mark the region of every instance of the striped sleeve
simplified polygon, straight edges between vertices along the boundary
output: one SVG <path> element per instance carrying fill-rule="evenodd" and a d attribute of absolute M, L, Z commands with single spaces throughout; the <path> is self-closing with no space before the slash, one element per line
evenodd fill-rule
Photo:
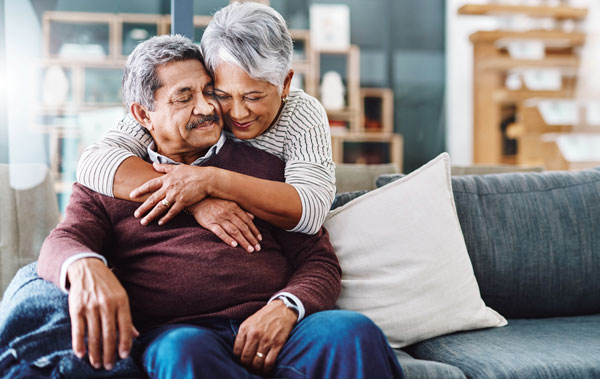
<path fill-rule="evenodd" d="M 299 223 L 289 231 L 316 234 L 323 224 L 335 197 L 335 165 L 332 160 L 331 141 L 328 120 L 323 106 L 314 98 L 306 98 L 298 104 L 291 116 L 285 143 L 284 159 L 286 163 L 285 174 L 287 183 L 293 185 L 300 197 L 302 205 L 302 215 Z"/>
<path fill-rule="evenodd" d="M 117 127 L 107 132 L 100 141 L 87 147 L 84 151 L 80 159 L 77 169 L 77 181 L 84 186 L 102 194 L 107 196 L 114 197 L 113 192 L 114 177 L 118 168 L 123 161 L 129 157 L 136 156 L 143 158 L 147 158 L 147 147 L 152 140 L 151 136 L 132 116 L 128 115 L 118 123 Z"/>

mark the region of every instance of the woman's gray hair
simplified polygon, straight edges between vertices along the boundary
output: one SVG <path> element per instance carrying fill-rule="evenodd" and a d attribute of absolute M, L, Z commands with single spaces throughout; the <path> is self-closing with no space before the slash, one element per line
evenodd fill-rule
<path fill-rule="evenodd" d="M 291 36 L 284 19 L 278 12 L 268 6 L 251 2 L 244 3 L 233 3 L 216 12 L 212 20 L 204 32 L 201 42 L 201 47 L 205 60 L 207 68 L 212 75 L 220 63 L 225 62 L 236 64 L 240 67 L 253 79 L 266 81 L 276 86 L 281 95 L 285 79 L 292 67 L 293 51 L 293 45 Z"/>
<path fill-rule="evenodd" d="M 196 59 L 203 63 L 203 59 L 199 47 L 189 39 L 180 35 L 163 35 L 153 37 L 139 44 L 129 56 L 127 60 L 123 74 L 122 82 L 123 100 L 129 109 L 133 102 L 139 103 L 150 111 L 154 111 L 154 93 L 164 84 L 159 80 L 156 70 L 159 66 L 175 61 L 181 61 L 191 59 Z"/>

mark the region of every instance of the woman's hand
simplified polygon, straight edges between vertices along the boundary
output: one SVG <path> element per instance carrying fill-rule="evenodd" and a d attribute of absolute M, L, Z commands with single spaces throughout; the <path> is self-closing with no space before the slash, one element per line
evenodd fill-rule
<path fill-rule="evenodd" d="M 148 181 L 131 192 L 130 197 L 133 198 L 141 197 L 147 194 L 152 193 L 139 208 L 135 211 L 134 216 L 138 218 L 144 216 L 141 221 L 142 225 L 147 225 L 161 215 L 166 213 L 158 222 L 159 226 L 165 224 L 182 211 L 188 207 L 199 202 L 208 195 L 207 190 L 211 173 L 211 167 L 199 167 L 187 165 L 180 165 L 162 164 L 154 163 L 154 169 L 159 172 L 165 173 L 165 175 Z"/>
<path fill-rule="evenodd" d="M 262 238 L 261 234 L 252 221 L 254 216 L 240 208 L 235 202 L 219 199 L 209 197 L 194 205 L 187 209 L 194 217 L 199 224 L 212 232 L 227 244 L 235 247 L 239 244 L 243 248 L 250 253 L 261 250 L 259 242 Z"/>

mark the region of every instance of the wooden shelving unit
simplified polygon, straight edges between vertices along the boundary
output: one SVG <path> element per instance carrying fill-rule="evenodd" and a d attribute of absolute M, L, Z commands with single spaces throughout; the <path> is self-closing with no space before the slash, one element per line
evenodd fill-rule
<path fill-rule="evenodd" d="M 48 104 L 42 100 L 34 107 L 40 121 L 35 123 L 38 131 L 50 135 L 50 160 L 58 192 L 69 192 L 71 179 L 62 177 L 60 156 L 64 138 L 78 138 L 78 131 L 67 118 L 71 116 L 76 117 L 80 112 L 91 111 L 106 108 L 123 107 L 122 102 L 115 100 L 98 101 L 89 96 L 90 86 L 86 76 L 103 70 L 121 73 L 133 45 L 128 33 L 135 28 L 145 29 L 141 34 L 145 38 L 170 32 L 171 20 L 170 15 L 115 13 L 94 13 L 52 11 L 43 13 L 42 22 L 43 39 L 42 58 L 38 64 L 41 74 L 49 67 L 61 68 L 68 78 L 69 92 L 68 98 L 63 102 Z M 344 150 L 346 143 L 379 143 L 387 145 L 389 160 L 401 167 L 402 157 L 402 138 L 393 134 L 393 96 L 390 91 L 370 92 L 371 96 L 383 96 L 383 130 L 366 133 L 362 116 L 362 102 L 359 75 L 359 48 L 353 45 L 346 51 L 316 51 L 311 47 L 309 30 L 290 30 L 296 44 L 302 45 L 302 54 L 297 54 L 293 64 L 294 73 L 303 77 L 304 90 L 315 97 L 319 97 L 319 65 L 321 56 L 326 54 L 347 55 L 347 70 L 348 106 L 340 111 L 328 111 L 330 119 L 346 120 L 350 126 L 348 133 L 332 137 L 335 161 L 341 164 L 344 160 Z M 94 37 L 101 36 L 100 40 L 88 42 L 95 47 L 94 54 L 85 54 L 85 46 L 77 46 L 78 42 L 73 42 L 75 48 L 80 47 L 80 55 L 72 52 L 65 54 L 61 36 L 70 35 L 77 41 L 77 30 L 85 30 L 90 25 L 95 28 Z M 212 16 L 195 15 L 193 20 L 195 29 L 206 27 L 211 22 Z M 120 91 L 120 86 L 114 90 Z"/>
<path fill-rule="evenodd" d="M 508 30 L 478 31 L 469 36 L 473 46 L 473 71 L 474 137 L 473 142 L 474 164 L 539 164 L 543 162 L 538 125 L 528 125 L 532 118 L 527 116 L 523 106 L 528 100 L 536 98 L 568 98 L 574 96 L 577 80 L 575 75 L 580 65 L 579 48 L 586 43 L 586 35 L 580 31 L 566 32 L 560 29 L 560 23 L 566 20 L 581 21 L 587 16 L 587 9 L 571 7 L 567 5 L 553 6 L 531 6 L 490 3 L 488 4 L 466 4 L 459 9 L 458 13 L 463 15 L 498 16 L 525 15 L 531 17 L 553 18 L 557 23 L 557 30 L 534 30 L 520 31 Z M 529 69 L 551 69 L 560 71 L 562 79 L 562 87 L 556 90 L 531 90 L 523 84 L 523 88 L 511 90 L 505 87 L 505 80 L 510 73 L 520 72 Z M 544 59 L 529 59 L 515 58 L 510 55 L 508 47 L 510 43 L 536 41 L 544 46 Z M 517 141 L 517 151 L 515 155 L 505 153 L 505 144 L 508 137 L 505 130 L 510 130 Z M 517 125 L 503 129 L 502 124 L 507 122 L 506 113 L 513 108 Z"/>

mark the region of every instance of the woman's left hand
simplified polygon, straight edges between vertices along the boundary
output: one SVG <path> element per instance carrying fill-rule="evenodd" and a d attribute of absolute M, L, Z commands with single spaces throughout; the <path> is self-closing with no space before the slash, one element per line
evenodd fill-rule
<path fill-rule="evenodd" d="M 139 206 L 133 215 L 137 218 L 144 216 L 141 221 L 142 225 L 147 225 L 161 215 L 167 212 L 158 222 L 159 226 L 165 224 L 182 211 L 188 207 L 199 202 L 207 196 L 208 179 L 210 175 L 210 167 L 200 167 L 185 165 L 180 165 L 162 164 L 154 163 L 154 169 L 159 172 L 166 173 L 163 176 L 150 180 L 131 192 L 130 197 L 133 199 L 147 194 L 151 194 L 140 207 Z"/>

